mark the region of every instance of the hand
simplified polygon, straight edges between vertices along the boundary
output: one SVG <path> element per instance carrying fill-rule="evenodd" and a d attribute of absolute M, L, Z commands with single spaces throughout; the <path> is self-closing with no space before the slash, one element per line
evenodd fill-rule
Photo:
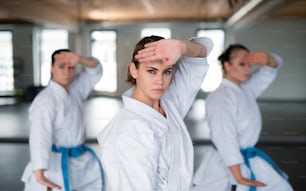
<path fill-rule="evenodd" d="M 55 55 L 55 59 L 59 61 L 64 63 L 68 63 L 69 65 L 69 66 L 73 67 L 79 63 L 80 57 L 79 55 L 73 52 L 65 52 L 63 51 Z"/>
<path fill-rule="evenodd" d="M 248 179 L 247 179 L 243 177 L 238 178 L 240 179 L 236 179 L 237 183 L 248 186 L 262 187 L 266 186 L 266 184 L 262 182 L 258 181 L 255 180 L 255 181 Z"/>
<path fill-rule="evenodd" d="M 240 167 L 240 165 L 238 164 L 230 166 L 229 167 L 229 168 L 237 183 L 248 186 L 262 187 L 267 185 L 266 184 L 262 182 L 258 181 L 254 181 L 249 179 L 244 178 L 241 174 Z"/>
<path fill-rule="evenodd" d="M 135 58 L 139 60 L 139 62 L 148 62 L 156 60 L 161 60 L 164 64 L 168 65 L 172 65 L 175 64 L 182 55 L 183 50 L 184 46 L 182 44 L 180 40 L 168 39 L 163 39 L 158 41 L 146 44 L 144 49 L 140 50 L 135 57 Z"/>
<path fill-rule="evenodd" d="M 267 64 L 269 60 L 269 55 L 265 52 L 252 52 L 248 53 L 243 59 L 243 62 L 246 64 L 255 64 L 261 66 L 263 66 Z"/>
<path fill-rule="evenodd" d="M 45 178 L 44 174 L 44 170 L 43 169 L 39 169 L 35 171 L 35 176 L 38 182 L 39 183 L 48 187 L 47 188 L 48 191 L 54 189 L 61 189 L 61 186 L 58 185 L 54 183 L 46 178 Z"/>

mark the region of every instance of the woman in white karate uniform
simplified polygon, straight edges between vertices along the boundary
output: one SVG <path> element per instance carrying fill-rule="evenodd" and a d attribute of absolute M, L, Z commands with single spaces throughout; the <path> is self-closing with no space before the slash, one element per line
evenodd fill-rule
<path fill-rule="evenodd" d="M 32 103 L 29 110 L 29 116 L 31 124 L 29 141 L 30 147 L 30 157 L 31 159 L 24 172 L 22 179 L 25 183 L 25 191 L 35 191 L 58 190 L 68 191 L 72 190 L 85 191 L 97 191 L 103 188 L 102 172 L 99 160 L 91 149 L 84 145 L 85 139 L 85 124 L 83 118 L 83 103 L 91 91 L 102 75 L 102 66 L 97 59 L 93 58 L 79 56 L 79 55 L 66 49 L 62 49 L 55 51 L 52 55 L 51 78 L 48 86 L 38 94 Z M 83 67 L 79 75 L 75 76 L 75 68 L 78 63 Z"/>
<path fill-rule="evenodd" d="M 208 97 L 206 101 L 206 115 L 211 134 L 211 139 L 214 145 L 204 156 L 202 163 L 196 173 L 194 181 L 194 191 L 228 191 L 232 190 L 243 191 L 291 191 L 292 189 L 286 178 L 286 174 L 281 171 L 269 157 L 254 147 L 258 141 L 262 126 L 261 116 L 256 99 L 273 81 L 282 62 L 281 58 L 274 54 L 269 54 L 265 52 L 250 52 L 247 48 L 242 45 L 237 44 L 229 46 L 219 58 L 223 68 L 224 74 L 224 78 L 220 86 L 213 92 Z M 251 64 L 258 65 L 258 70 L 252 74 L 250 72 Z"/>
<path fill-rule="evenodd" d="M 198 91 L 208 68 L 206 57 L 212 48 L 212 41 L 207 38 L 193 38 L 189 41 L 162 38 L 157 36 L 144 37 L 137 43 L 128 70 L 128 81 L 134 86 L 122 95 L 124 107 L 101 132 L 98 136 L 98 141 L 102 151 L 101 159 L 105 174 L 107 191 L 186 191 L 191 189 L 193 173 L 193 145 L 183 119 L 191 106 Z"/>

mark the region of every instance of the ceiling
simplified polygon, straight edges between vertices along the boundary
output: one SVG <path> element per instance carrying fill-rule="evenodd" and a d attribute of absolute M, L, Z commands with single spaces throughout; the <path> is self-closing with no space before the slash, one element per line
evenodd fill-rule
<path fill-rule="evenodd" d="M 291 19 L 295 19 L 306 18 L 306 0 L 0 0 L 0 24 L 14 24 L 31 23 L 41 25 L 49 25 L 60 26 L 68 28 L 72 28 L 77 26 L 81 23 L 103 23 L 108 22 L 112 23 L 139 22 L 162 22 L 175 21 L 220 23 L 224 26 L 229 26 L 244 18 L 261 19 L 280 19 L 284 18 Z"/>

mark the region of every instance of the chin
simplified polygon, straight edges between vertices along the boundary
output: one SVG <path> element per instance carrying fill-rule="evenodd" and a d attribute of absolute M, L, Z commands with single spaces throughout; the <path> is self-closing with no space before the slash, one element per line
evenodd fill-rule
<path fill-rule="evenodd" d="M 155 100 L 160 100 L 162 96 L 163 95 L 154 95 L 150 97 Z"/>

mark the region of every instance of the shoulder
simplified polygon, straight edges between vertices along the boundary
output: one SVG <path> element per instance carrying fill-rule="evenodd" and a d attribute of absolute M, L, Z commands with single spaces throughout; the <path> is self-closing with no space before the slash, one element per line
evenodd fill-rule
<path fill-rule="evenodd" d="M 218 103 L 223 104 L 229 101 L 234 102 L 236 101 L 239 93 L 239 89 L 233 88 L 234 87 L 225 86 L 221 84 L 217 89 L 209 94 L 207 98 L 207 102 L 214 102 Z"/>
<path fill-rule="evenodd" d="M 46 108 L 55 107 L 56 105 L 56 97 L 51 87 L 46 87 L 35 97 L 31 104 L 31 109 L 38 107 L 40 107 L 42 109 Z"/>

